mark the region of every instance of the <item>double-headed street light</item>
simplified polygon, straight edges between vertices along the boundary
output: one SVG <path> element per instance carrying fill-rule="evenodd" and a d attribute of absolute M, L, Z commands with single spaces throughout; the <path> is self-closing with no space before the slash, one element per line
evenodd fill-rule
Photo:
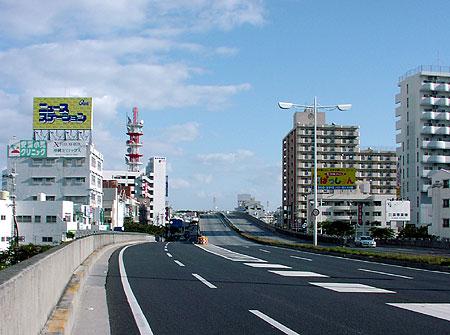
<path fill-rule="evenodd" d="M 312 178 L 316 180 L 312 180 L 314 188 L 314 208 L 311 214 L 314 217 L 313 224 L 314 235 L 313 240 L 314 246 L 317 246 L 317 216 L 319 212 L 317 200 L 317 110 L 319 109 L 332 110 L 337 108 L 338 110 L 343 111 L 349 110 L 351 108 L 351 104 L 347 104 L 324 106 L 317 104 L 317 97 L 314 97 L 314 105 L 303 105 L 287 102 L 278 102 L 278 106 L 282 109 L 288 109 L 292 108 L 297 109 L 313 109 L 314 117 L 314 178 Z"/>

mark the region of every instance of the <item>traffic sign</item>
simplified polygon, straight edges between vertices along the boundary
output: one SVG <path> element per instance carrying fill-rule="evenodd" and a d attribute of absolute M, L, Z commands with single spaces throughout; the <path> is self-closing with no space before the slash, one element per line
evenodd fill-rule
<path fill-rule="evenodd" d="M 314 210 L 313 208 L 312 215 L 314 216 L 318 216 L 320 212 L 319 209 L 315 208 Z"/>

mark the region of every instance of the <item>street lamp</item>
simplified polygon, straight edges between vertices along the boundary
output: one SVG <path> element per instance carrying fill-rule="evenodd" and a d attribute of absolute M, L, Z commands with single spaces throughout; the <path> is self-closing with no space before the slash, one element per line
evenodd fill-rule
<path fill-rule="evenodd" d="M 324 106 L 317 104 L 317 97 L 314 97 L 314 105 L 302 105 L 289 102 L 278 102 L 279 108 L 284 109 L 288 109 L 292 108 L 297 109 L 309 109 L 313 108 L 314 118 L 314 176 L 313 180 L 314 190 L 314 207 L 313 211 L 314 213 L 313 228 L 314 232 L 314 236 L 313 240 L 314 246 L 317 246 L 317 216 L 318 212 L 317 199 L 317 109 L 324 109 L 330 111 L 336 108 L 341 111 L 346 111 L 350 109 L 352 105 L 347 104 Z"/>

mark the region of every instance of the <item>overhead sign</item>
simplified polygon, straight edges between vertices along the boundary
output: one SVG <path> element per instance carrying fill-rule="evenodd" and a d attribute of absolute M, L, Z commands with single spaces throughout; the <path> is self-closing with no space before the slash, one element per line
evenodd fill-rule
<path fill-rule="evenodd" d="M 47 146 L 47 157 L 86 157 L 86 146 L 85 142 L 81 141 L 73 140 L 59 140 L 57 141 L 48 141 Z"/>
<path fill-rule="evenodd" d="M 9 143 L 8 148 L 8 157 L 46 157 L 47 153 L 47 142 L 44 140 L 22 140 L 18 141 L 14 141 Z"/>
<path fill-rule="evenodd" d="M 33 129 L 49 129 L 56 130 L 73 129 L 88 130 L 92 129 L 92 98 L 90 97 L 81 98 L 65 97 L 40 97 L 38 98 L 34 98 L 33 107 Z"/>
<path fill-rule="evenodd" d="M 395 200 L 390 200 L 386 201 L 386 221 L 410 221 L 410 201 L 408 200 L 397 201 Z"/>
<path fill-rule="evenodd" d="M 356 168 L 318 168 L 317 175 L 318 173 L 318 189 L 328 190 L 343 189 L 356 189 L 356 178 L 355 176 L 356 172 Z M 313 171 L 313 181 L 314 179 L 314 168 Z"/>

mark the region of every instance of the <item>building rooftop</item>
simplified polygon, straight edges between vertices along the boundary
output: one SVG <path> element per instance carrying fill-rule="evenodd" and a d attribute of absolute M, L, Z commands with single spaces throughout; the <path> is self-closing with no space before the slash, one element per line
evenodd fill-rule
<path fill-rule="evenodd" d="M 425 65 L 421 65 L 416 68 L 408 71 L 403 75 L 399 77 L 399 82 L 401 82 L 407 78 L 415 75 L 422 72 L 437 73 L 441 73 L 439 74 L 445 73 L 450 75 L 450 66 L 443 66 Z"/>

